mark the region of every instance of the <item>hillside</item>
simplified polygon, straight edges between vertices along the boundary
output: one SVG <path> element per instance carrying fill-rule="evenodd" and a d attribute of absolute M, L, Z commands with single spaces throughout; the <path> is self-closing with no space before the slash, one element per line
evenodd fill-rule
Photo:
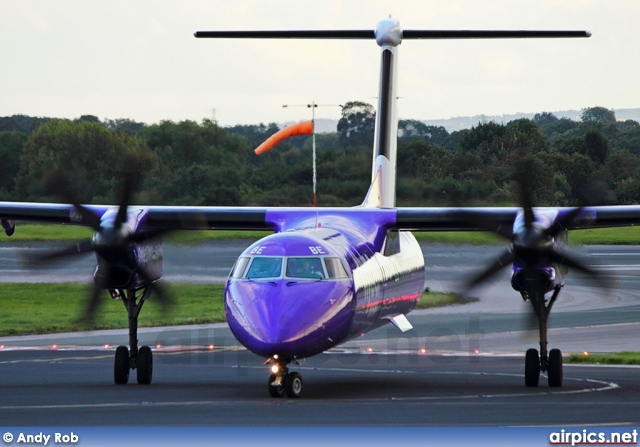
<path fill-rule="evenodd" d="M 480 123 L 493 121 L 500 124 L 505 124 L 516 119 L 525 118 L 533 119 L 536 113 L 523 113 L 499 115 L 479 115 L 463 117 L 454 117 L 446 119 L 424 120 L 420 120 L 427 125 L 442 126 L 449 132 L 452 132 L 473 127 Z M 626 109 L 614 109 L 617 121 L 625 121 L 629 119 L 640 122 L 640 108 L 628 108 Z M 316 129 L 317 133 L 327 133 L 336 132 L 338 120 L 324 119 L 316 119 Z M 579 121 L 582 110 L 567 110 L 550 112 L 559 118 L 569 118 L 573 120 Z M 281 127 L 292 123 L 279 123 Z"/>

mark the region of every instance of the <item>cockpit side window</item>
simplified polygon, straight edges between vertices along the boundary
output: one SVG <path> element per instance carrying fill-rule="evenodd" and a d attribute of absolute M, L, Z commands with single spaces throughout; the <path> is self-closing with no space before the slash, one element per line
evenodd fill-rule
<path fill-rule="evenodd" d="M 282 264 L 282 258 L 276 257 L 260 257 L 254 257 L 246 276 L 247 279 L 276 278 L 281 276 Z"/>
<path fill-rule="evenodd" d="M 328 276 L 330 279 L 347 278 L 348 275 L 342 263 L 339 258 L 325 258 L 324 260 Z"/>
<path fill-rule="evenodd" d="M 324 279 L 326 278 L 322 264 L 321 259 L 314 257 L 293 257 L 287 259 L 286 276 L 292 278 Z"/>
<path fill-rule="evenodd" d="M 232 278 L 241 278 L 243 277 L 250 260 L 250 258 L 246 257 L 240 257 L 237 261 L 232 270 L 231 275 Z"/>

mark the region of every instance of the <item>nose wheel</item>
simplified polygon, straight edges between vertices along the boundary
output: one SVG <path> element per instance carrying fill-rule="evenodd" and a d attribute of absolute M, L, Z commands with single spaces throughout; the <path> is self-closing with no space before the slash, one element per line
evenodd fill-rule
<path fill-rule="evenodd" d="M 268 390 L 271 397 L 278 398 L 282 397 L 297 398 L 301 396 L 303 389 L 303 382 L 301 374 L 297 372 L 290 372 L 285 362 L 276 362 L 272 368 L 272 372 L 269 377 L 268 382 Z"/>

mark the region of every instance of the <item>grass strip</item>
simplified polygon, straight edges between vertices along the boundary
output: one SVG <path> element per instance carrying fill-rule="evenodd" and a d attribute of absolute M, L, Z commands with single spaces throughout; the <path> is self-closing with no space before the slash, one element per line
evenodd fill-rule
<path fill-rule="evenodd" d="M 45 284 L 19 283 L 0 284 L 0 295 L 4 307 L 0 315 L 0 335 L 14 335 L 70 332 L 88 329 L 79 322 L 85 309 L 89 286 L 84 284 L 66 283 Z M 152 297 L 145 303 L 139 322 L 141 327 L 208 323 L 224 321 L 223 295 L 224 285 L 179 284 L 181 285 L 167 285 L 168 291 L 174 298 L 174 305 L 167 311 L 163 310 Z M 127 327 L 127 315 L 123 303 L 118 300 L 111 300 L 106 290 L 101 298 L 101 304 L 92 329 L 111 329 Z"/>
<path fill-rule="evenodd" d="M 582 364 L 594 364 L 617 365 L 640 365 L 640 352 L 635 352 L 623 351 L 623 352 L 600 354 L 594 354 L 590 353 L 586 354 L 582 353 L 578 354 L 578 353 L 571 354 L 568 358 L 565 358 L 565 363 Z"/>
<path fill-rule="evenodd" d="M 0 315 L 0 336 L 68 332 L 80 331 L 88 329 L 79 322 L 85 308 L 89 285 L 69 283 L 44 284 L 40 283 L 0 283 L 0 295 L 3 305 Z M 165 284 L 169 292 L 174 298 L 174 304 L 168 312 L 164 311 L 152 297 L 145 303 L 139 322 L 141 327 L 193 324 L 201 324 L 226 321 L 223 302 L 224 285 L 218 284 L 209 285 L 197 284 Z M 101 299 L 101 304 L 92 329 L 114 329 L 127 327 L 127 318 L 124 306 L 120 300 L 111 300 L 105 291 Z M 419 308 L 438 307 L 469 302 L 451 294 L 425 292 L 419 303 Z"/>
<path fill-rule="evenodd" d="M 469 303 L 478 301 L 478 298 L 473 298 L 463 297 L 452 292 L 445 293 L 443 292 L 437 292 L 425 291 L 420 298 L 416 309 L 425 309 L 449 306 L 469 304 Z"/>

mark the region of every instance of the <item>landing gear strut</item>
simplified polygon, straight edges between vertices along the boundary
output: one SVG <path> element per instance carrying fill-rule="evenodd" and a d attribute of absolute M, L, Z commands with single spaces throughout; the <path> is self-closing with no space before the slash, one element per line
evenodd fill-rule
<path fill-rule="evenodd" d="M 268 390 L 271 397 L 277 398 L 285 396 L 291 398 L 298 398 L 302 394 L 303 386 L 302 376 L 297 372 L 290 372 L 287 366 L 288 362 L 276 358 L 268 359 L 266 363 L 273 361 L 272 372 L 269 377 L 268 384 Z"/>
<path fill-rule="evenodd" d="M 119 289 L 116 294 L 112 293 L 112 295 L 119 296 L 127 310 L 128 317 L 129 337 L 129 349 L 125 346 L 120 346 L 116 349 L 114 367 L 114 382 L 117 384 L 127 384 L 129 377 L 130 370 L 137 369 L 137 382 L 140 384 L 150 384 L 152 380 L 153 363 L 152 352 L 149 346 L 138 347 L 137 331 L 138 327 L 138 319 L 142 306 L 151 293 L 151 288 L 147 286 L 142 288 L 126 290 Z"/>
<path fill-rule="evenodd" d="M 560 292 L 562 285 L 556 285 L 550 299 L 547 303 L 543 292 L 537 289 L 529 290 L 522 297 L 530 300 L 538 318 L 540 342 L 540 352 L 532 348 L 527 350 L 525 358 L 525 385 L 529 387 L 537 387 L 539 383 L 539 378 L 540 372 L 546 372 L 548 377 L 548 383 L 550 387 L 558 387 L 562 386 L 563 367 L 562 356 L 560 349 L 552 349 L 547 353 L 547 320 L 553 306 Z"/>

